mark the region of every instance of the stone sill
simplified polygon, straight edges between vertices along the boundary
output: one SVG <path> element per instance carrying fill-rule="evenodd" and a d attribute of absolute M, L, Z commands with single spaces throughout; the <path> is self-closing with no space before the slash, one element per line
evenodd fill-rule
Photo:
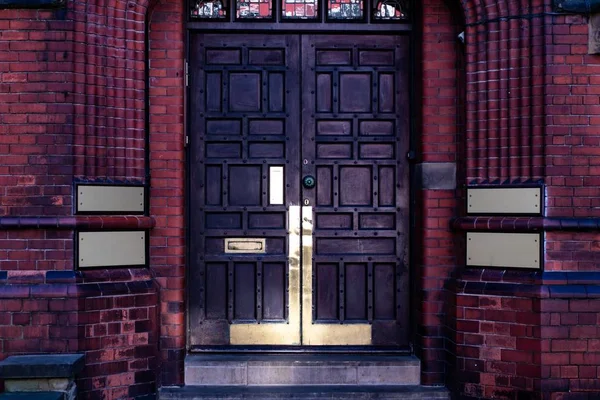
<path fill-rule="evenodd" d="M 15 379 L 52 378 L 69 378 L 74 376 L 82 370 L 84 366 L 84 356 L 81 354 L 42 354 L 38 355 L 25 355 L 11 356 L 0 362 L 0 377 L 4 379 Z"/>

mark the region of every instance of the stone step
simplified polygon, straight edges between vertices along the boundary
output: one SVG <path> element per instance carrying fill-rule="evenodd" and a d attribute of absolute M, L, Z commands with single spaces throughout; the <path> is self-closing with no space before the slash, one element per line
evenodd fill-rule
<path fill-rule="evenodd" d="M 420 385 L 420 361 L 413 356 L 353 355 L 324 354 L 314 355 L 300 355 L 296 354 L 282 355 L 267 354 L 265 355 L 189 355 L 185 361 L 185 384 L 200 386 L 264 386 L 335 385 L 339 386 L 378 385 Z"/>
<path fill-rule="evenodd" d="M 84 356 L 81 354 L 37 354 L 35 355 L 24 355 L 10 356 L 0 362 L 0 378 L 8 379 L 10 378 L 14 379 L 25 378 L 31 379 L 36 378 L 67 378 L 72 377 L 83 369 L 84 365 Z"/>
<path fill-rule="evenodd" d="M 13 393 L 6 393 L 0 394 L 0 400 L 62 400 L 65 398 L 64 393 L 60 392 L 17 392 Z"/>
<path fill-rule="evenodd" d="M 158 400 L 233 400 L 242 399 L 265 400 L 299 399 L 308 400 L 406 400 L 419 400 L 450 399 L 449 393 L 445 388 L 437 387 L 426 387 L 415 385 L 393 386 L 370 386 L 247 386 L 243 387 L 237 386 L 230 387 L 224 386 L 200 386 L 166 387 L 160 388 Z"/>

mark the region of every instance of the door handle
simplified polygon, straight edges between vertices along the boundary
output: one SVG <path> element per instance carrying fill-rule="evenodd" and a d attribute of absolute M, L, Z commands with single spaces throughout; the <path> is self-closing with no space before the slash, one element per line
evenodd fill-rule
<path fill-rule="evenodd" d="M 303 179 L 302 182 L 304 187 L 308 189 L 311 189 L 315 187 L 316 185 L 316 180 L 314 176 L 310 175 L 306 175 Z"/>

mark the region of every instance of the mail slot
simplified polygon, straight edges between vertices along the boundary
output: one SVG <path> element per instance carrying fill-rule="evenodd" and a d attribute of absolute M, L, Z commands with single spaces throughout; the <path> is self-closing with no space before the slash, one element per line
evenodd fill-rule
<path fill-rule="evenodd" d="M 226 253 L 266 253 L 266 239 L 262 238 L 226 238 L 224 248 Z"/>

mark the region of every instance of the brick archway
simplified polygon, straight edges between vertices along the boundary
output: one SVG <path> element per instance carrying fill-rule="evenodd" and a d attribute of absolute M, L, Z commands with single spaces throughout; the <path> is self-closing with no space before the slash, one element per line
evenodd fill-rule
<path fill-rule="evenodd" d="M 471 1 L 456 3 L 430 1 L 422 4 L 423 38 L 422 57 L 423 79 L 422 128 L 420 163 L 456 163 L 459 167 L 459 174 L 468 182 L 495 182 L 520 176 L 529 179 L 542 176 L 540 146 L 527 146 L 517 154 L 506 154 L 507 143 L 517 141 L 537 144 L 541 139 L 541 130 L 532 128 L 533 118 L 540 118 L 540 97 L 531 97 L 532 101 L 521 104 L 518 131 L 495 128 L 491 122 L 497 118 L 513 119 L 509 109 L 524 98 L 520 95 L 500 101 L 501 91 L 519 90 L 519 94 L 533 92 L 534 74 L 538 74 L 539 57 L 518 69 L 520 74 L 516 79 L 509 79 L 495 70 L 502 63 L 509 63 L 508 56 L 516 51 L 520 54 L 538 39 L 521 39 L 512 18 L 541 12 L 545 6 L 498 2 L 478 3 Z M 151 4 L 148 19 L 150 166 L 152 179 L 151 214 L 157 217 L 157 228 L 153 231 L 152 266 L 162 287 L 163 298 L 162 302 L 163 384 L 182 383 L 182 361 L 185 353 L 184 282 L 185 256 L 183 206 L 183 139 L 184 135 L 183 90 L 183 20 L 185 12 L 178 1 L 162 1 Z M 417 350 L 423 358 L 423 383 L 442 384 L 453 367 L 455 355 L 443 338 L 456 328 L 443 315 L 453 318 L 454 310 L 441 306 L 453 293 L 446 288 L 460 258 L 447 222 L 459 209 L 460 194 L 452 190 L 421 190 L 417 200 L 423 227 L 419 235 L 416 263 L 422 272 L 418 287 L 423 292 Z M 465 29 L 466 48 L 456 41 L 456 35 Z M 532 29 L 540 29 L 539 20 L 531 23 Z M 480 82 L 480 75 L 486 75 L 486 85 Z M 490 50 L 489 56 L 481 56 L 486 49 Z M 492 34 L 487 31 L 487 27 L 496 28 Z"/>

